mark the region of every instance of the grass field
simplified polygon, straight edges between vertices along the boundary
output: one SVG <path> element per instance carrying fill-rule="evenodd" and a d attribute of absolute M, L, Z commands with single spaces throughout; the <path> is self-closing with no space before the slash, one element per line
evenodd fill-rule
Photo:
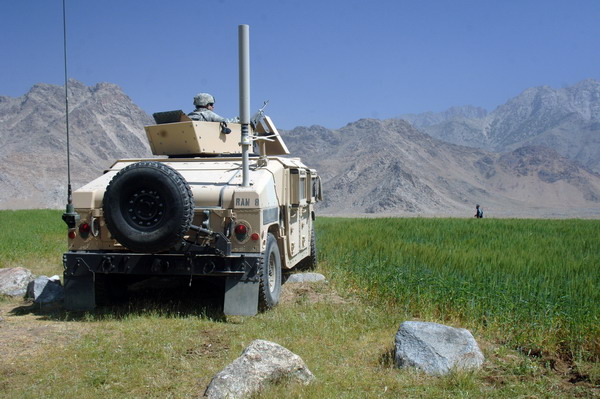
<path fill-rule="evenodd" d="M 309 387 L 278 385 L 256 396 L 262 398 L 410 398 L 486 397 L 491 398 L 600 397 L 600 377 L 598 344 L 600 237 L 600 221 L 566 220 L 367 219 L 318 218 L 317 226 L 320 272 L 326 275 L 330 283 L 284 288 L 284 292 L 293 292 L 274 310 L 248 318 L 219 316 L 213 309 L 190 303 L 150 300 L 78 315 L 58 309 L 41 309 L 20 299 L 0 298 L 0 398 L 199 398 L 213 375 L 234 360 L 253 339 L 266 339 L 281 344 L 301 356 L 318 380 Z M 413 319 L 433 321 L 471 329 L 487 357 L 482 371 L 467 373 L 454 373 L 446 377 L 429 377 L 415 371 L 394 369 L 391 355 L 395 333 L 402 321 Z M 66 234 L 60 211 L 0 211 L 0 267 L 28 266 L 35 274 L 60 274 Z"/>
<path fill-rule="evenodd" d="M 32 211 L 21 210 L 17 211 L 0 211 L 0 268 L 24 267 L 39 275 L 46 275 L 50 276 L 56 274 L 62 275 L 62 253 L 67 249 L 66 232 L 66 226 L 61 219 L 62 212 L 54 210 L 40 210 Z"/>
<path fill-rule="evenodd" d="M 322 259 L 336 272 L 346 277 L 360 291 L 370 298 L 392 301 L 414 316 L 425 319 L 452 320 L 476 329 L 492 331 L 508 345 L 537 353 L 557 353 L 561 358 L 599 361 L 600 354 L 600 221 L 590 220 L 420 219 L 326 219 L 319 222 L 319 242 Z"/>

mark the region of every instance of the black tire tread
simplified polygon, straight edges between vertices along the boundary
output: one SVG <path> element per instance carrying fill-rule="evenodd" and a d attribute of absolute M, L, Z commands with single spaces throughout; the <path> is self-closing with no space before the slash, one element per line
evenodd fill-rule
<path fill-rule="evenodd" d="M 182 241 L 184 236 L 188 231 L 193 218 L 194 206 L 193 194 L 189 185 L 181 175 L 174 169 L 160 162 L 152 161 L 142 161 L 127 166 L 120 171 L 112 178 L 107 187 L 105 193 L 103 206 L 106 224 L 113 237 L 120 243 L 130 249 L 137 252 L 160 252 L 169 249 Z M 141 242 L 134 237 L 130 237 L 122 231 L 118 224 L 123 222 L 116 222 L 120 218 L 112 212 L 121 212 L 121 209 L 114 209 L 111 204 L 118 200 L 119 192 L 115 187 L 119 187 L 119 180 L 128 174 L 141 172 L 145 169 L 151 171 L 157 171 L 165 177 L 169 183 L 174 185 L 175 190 L 181 198 L 182 204 L 176 217 L 179 221 L 175 227 L 169 233 L 167 239 L 155 240 L 158 242 Z"/>
<path fill-rule="evenodd" d="M 282 270 L 279 249 L 277 245 L 277 241 L 273 234 L 268 233 L 266 249 L 261 259 L 258 271 L 258 275 L 260 283 L 259 292 L 259 310 L 264 311 L 273 308 L 278 304 L 281 292 Z M 271 248 L 275 248 L 277 263 L 277 272 L 279 277 L 276 280 L 277 286 L 274 293 L 277 297 L 273 298 L 268 285 L 268 262 L 270 255 L 269 253 Z"/>

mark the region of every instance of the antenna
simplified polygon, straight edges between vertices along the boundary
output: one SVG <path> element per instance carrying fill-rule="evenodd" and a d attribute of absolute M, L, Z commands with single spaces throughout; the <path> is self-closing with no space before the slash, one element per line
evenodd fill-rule
<path fill-rule="evenodd" d="M 249 50 L 249 25 L 238 25 L 239 56 L 239 81 L 240 103 L 241 142 L 242 148 L 242 187 L 249 187 L 249 149 L 252 144 L 249 137 L 250 113 L 250 73 Z"/>
<path fill-rule="evenodd" d="M 75 229 L 80 218 L 79 214 L 74 211 L 74 207 L 72 203 L 72 188 L 71 184 L 70 161 L 69 120 L 68 88 L 67 57 L 67 40 L 66 17 L 66 0 L 62 0 L 63 18 L 63 38 L 64 60 L 64 75 L 65 97 L 65 107 L 66 129 L 67 161 L 67 201 L 66 210 L 62 217 L 69 229 Z"/>

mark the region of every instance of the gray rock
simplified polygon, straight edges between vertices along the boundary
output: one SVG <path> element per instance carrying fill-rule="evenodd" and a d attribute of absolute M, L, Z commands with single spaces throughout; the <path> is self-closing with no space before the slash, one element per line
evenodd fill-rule
<path fill-rule="evenodd" d="M 214 376 L 206 390 L 204 396 L 211 399 L 230 398 L 248 398 L 263 389 L 269 384 L 278 382 L 282 380 L 289 381 L 296 381 L 306 385 L 316 379 L 300 357 L 287 349 L 275 343 L 263 340 L 255 340 L 244 350 L 240 357 L 235 360 Z"/>
<path fill-rule="evenodd" d="M 431 375 L 444 375 L 455 369 L 479 369 L 483 363 L 484 356 L 473 336 L 467 329 L 455 328 L 435 323 L 427 322 L 408 321 L 401 324 L 396 335 L 395 344 L 395 362 L 398 367 L 416 367 Z"/>
<path fill-rule="evenodd" d="M 321 274 L 317 273 L 298 273 L 294 274 L 291 274 L 286 281 L 286 283 L 294 283 L 313 282 L 326 281 L 325 276 Z"/>
<path fill-rule="evenodd" d="M 12 296 L 21 296 L 25 295 L 27 288 L 29 282 L 33 280 L 33 274 L 27 269 L 20 267 L 14 268 L 6 268 L 0 269 L 0 294 Z"/>
<path fill-rule="evenodd" d="M 64 291 L 59 276 L 56 275 L 49 278 L 46 276 L 41 276 L 30 282 L 27 288 L 27 294 L 26 296 L 33 299 L 35 303 L 44 304 L 60 301 L 64 299 Z"/>

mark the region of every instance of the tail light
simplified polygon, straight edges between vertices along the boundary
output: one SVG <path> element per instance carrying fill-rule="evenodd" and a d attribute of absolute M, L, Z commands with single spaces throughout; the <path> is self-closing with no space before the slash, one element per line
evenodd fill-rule
<path fill-rule="evenodd" d="M 91 231 L 91 226 L 89 223 L 85 222 L 84 222 L 79 225 L 79 230 L 80 236 L 84 239 L 86 239 L 89 235 Z"/>
<path fill-rule="evenodd" d="M 84 234 L 85 233 L 89 233 L 91 230 L 91 226 L 87 223 L 82 223 L 81 225 L 80 223 L 79 229 L 80 233 Z"/>
<path fill-rule="evenodd" d="M 238 241 L 242 242 L 246 240 L 248 236 L 249 226 L 243 223 L 240 223 L 235 226 L 234 231 L 235 236 Z"/>
<path fill-rule="evenodd" d="M 247 235 L 247 227 L 243 224 L 239 224 L 235 227 L 235 231 L 234 229 L 236 235 Z"/>

